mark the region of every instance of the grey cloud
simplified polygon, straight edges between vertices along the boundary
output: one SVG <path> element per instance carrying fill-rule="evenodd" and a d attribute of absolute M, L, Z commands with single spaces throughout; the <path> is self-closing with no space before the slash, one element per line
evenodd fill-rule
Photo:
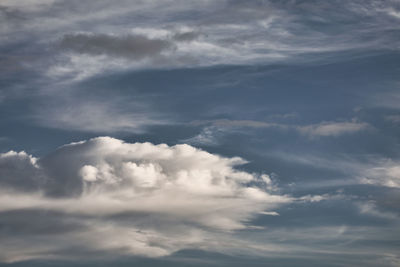
<path fill-rule="evenodd" d="M 390 84 L 391 89 L 393 90 L 384 91 L 372 96 L 370 96 L 369 103 L 371 105 L 377 107 L 382 107 L 396 110 L 400 109 L 398 104 L 400 100 L 400 95 L 399 90 L 400 86 L 398 81 L 394 81 L 396 82 Z"/>
<path fill-rule="evenodd" d="M 135 35 L 119 36 L 115 36 L 104 34 L 95 34 L 78 33 L 74 34 L 65 34 L 60 42 L 60 47 L 74 52 L 92 55 L 106 55 L 126 58 L 141 59 L 148 57 L 154 57 L 159 55 L 163 52 L 172 48 L 173 48 L 173 44 L 169 40 L 154 39 L 150 39 L 145 36 Z"/>
<path fill-rule="evenodd" d="M 261 121 L 247 120 L 236 120 L 222 119 L 219 119 L 215 120 L 207 120 L 195 121 L 191 122 L 191 124 L 196 125 L 205 125 L 210 124 L 214 126 L 227 127 L 242 127 L 259 128 L 272 127 L 276 127 L 281 126 L 281 125 L 274 123 L 270 123 Z"/>
<path fill-rule="evenodd" d="M 384 117 L 384 119 L 391 122 L 395 124 L 400 123 L 400 115 L 388 115 Z"/>
<path fill-rule="evenodd" d="M 0 228 L 6 226 L 8 231 L 0 231 L 0 236 L 6 238 L 9 236 L 19 237 L 38 236 L 42 235 L 47 236 L 56 235 L 62 232 L 66 234 L 72 232 L 88 230 L 88 227 L 78 221 L 80 219 L 57 212 L 47 211 L 38 209 L 36 210 L 15 210 L 2 212 L 0 218 Z M 29 218 L 28 222 L 25 218 Z"/>
<path fill-rule="evenodd" d="M 174 34 L 172 38 L 177 41 L 186 42 L 192 41 L 196 39 L 200 36 L 200 33 L 191 31 L 192 32 L 188 32 L 178 33 Z"/>
<path fill-rule="evenodd" d="M 0 7 L 3 8 L 15 11 L 18 10 L 18 11 L 31 12 L 36 12 L 41 10 L 46 9 L 53 5 L 57 0 L 32 0 L 28 1 L 14 0 L 5 0 L 0 3 Z"/>
<path fill-rule="evenodd" d="M 70 93 L 72 95 L 67 95 L 51 97 L 49 101 L 43 101 L 39 108 L 36 107 L 30 116 L 37 124 L 50 128 L 61 129 L 68 129 L 77 130 L 83 132 L 108 133 L 117 132 L 129 132 L 142 133 L 150 125 L 161 125 L 171 121 L 165 118 L 167 116 L 161 114 L 144 101 L 140 101 L 139 98 L 123 97 L 115 94 L 110 98 L 99 96 L 89 97 L 88 93 L 84 94 L 85 99 L 79 95 Z"/>
<path fill-rule="evenodd" d="M 11 189 L 19 191 L 34 191 L 39 189 L 46 181 L 39 167 L 36 163 L 37 159 L 28 154 L 23 151 L 20 152 L 10 151 L 9 152 L 0 154 L 0 184 L 2 188 Z"/>

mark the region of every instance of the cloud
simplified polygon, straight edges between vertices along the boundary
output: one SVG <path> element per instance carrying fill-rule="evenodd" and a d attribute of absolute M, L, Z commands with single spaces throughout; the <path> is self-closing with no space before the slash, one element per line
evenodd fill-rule
<path fill-rule="evenodd" d="M 299 154 L 283 152 L 270 152 L 270 156 L 278 158 L 288 163 L 295 165 L 303 165 L 305 166 L 336 173 L 334 177 L 340 177 L 339 179 L 315 180 L 310 182 L 304 181 L 302 183 L 296 184 L 296 188 L 311 188 L 339 186 L 366 184 L 394 188 L 400 188 L 400 162 L 396 159 L 385 157 L 378 155 L 364 154 L 348 155 L 341 153 L 337 154 L 332 152 L 329 156 L 320 153 L 316 154 L 308 153 L 303 153 Z M 320 196 L 311 196 L 317 198 Z"/>
<path fill-rule="evenodd" d="M 139 60 L 148 57 L 152 57 L 159 56 L 162 52 L 171 48 L 172 47 L 172 43 L 166 40 L 156 39 L 150 39 L 145 36 L 139 35 L 116 36 L 104 34 L 97 34 L 78 33 L 74 34 L 68 34 L 64 35 L 60 43 L 60 47 L 80 54 L 99 55 L 108 55 L 112 57 L 119 57 Z"/>
<path fill-rule="evenodd" d="M 122 69 L 172 68 L 223 65 L 241 65 L 301 62 L 332 61 L 332 53 L 355 51 L 364 52 L 370 50 L 393 49 L 399 41 L 394 34 L 396 27 L 396 5 L 393 1 L 380 2 L 372 1 L 340 3 L 340 9 L 337 1 L 316 5 L 308 3 L 267 1 L 250 3 L 239 3 L 235 1 L 212 2 L 208 1 L 189 2 L 175 1 L 166 1 L 136 2 L 133 6 L 130 1 L 119 0 L 117 5 L 102 1 L 63 1 L 42 0 L 38 1 L 2 1 L 2 7 L 5 14 L 0 30 L 5 37 L 3 42 L 13 45 L 24 43 L 35 44 L 40 48 L 31 48 L 30 54 L 38 55 L 37 50 L 47 53 L 39 62 L 35 62 L 31 68 L 39 65 L 48 67 L 47 72 L 70 68 L 79 74 L 93 61 L 103 66 L 90 74 L 94 75 L 109 70 L 115 70 L 116 64 Z M 79 61 L 84 65 L 74 64 L 70 52 L 85 56 Z M 62 49 L 47 49 L 58 40 Z M 9 55 L 13 58 L 17 56 L 14 52 Z M 48 62 L 55 58 L 59 59 L 55 62 Z M 343 58 L 341 54 L 335 58 Z"/>
<path fill-rule="evenodd" d="M 239 120 L 219 119 L 214 120 L 200 120 L 191 122 L 190 124 L 196 126 L 205 126 L 198 135 L 192 137 L 187 139 L 182 140 L 182 142 L 199 145 L 208 145 L 210 146 L 218 144 L 220 139 L 224 136 L 230 132 L 238 131 L 242 128 L 265 128 L 274 127 L 287 128 L 283 124 L 271 123 L 261 121 L 249 120 Z"/>
<path fill-rule="evenodd" d="M 388 115 L 383 118 L 387 121 L 389 121 L 395 124 L 400 123 L 400 115 Z"/>
<path fill-rule="evenodd" d="M 182 143 L 186 143 L 194 145 L 201 145 L 214 146 L 219 144 L 219 139 L 220 137 L 225 135 L 226 134 L 223 129 L 216 127 L 210 126 L 212 127 L 206 127 L 202 129 L 200 133 L 192 137 L 185 139 L 181 140 Z"/>
<path fill-rule="evenodd" d="M 400 163 L 392 160 L 381 160 L 376 162 L 371 166 L 369 166 L 362 171 L 359 176 L 359 182 L 366 184 L 371 184 L 383 186 L 396 188 L 400 188 Z"/>
<path fill-rule="evenodd" d="M 0 8 L 4 8 L 14 10 L 18 10 L 28 12 L 36 12 L 48 7 L 52 5 L 57 1 L 55 0 L 34 0 L 30 1 L 20 0 L 5 0 L 0 2 Z"/>
<path fill-rule="evenodd" d="M 357 132 L 363 130 L 367 129 L 369 125 L 367 123 L 357 122 L 322 122 L 322 123 L 310 125 L 302 126 L 298 126 L 297 129 L 301 134 L 307 135 L 311 137 L 326 136 L 337 136 L 345 134 L 349 134 Z"/>
<path fill-rule="evenodd" d="M 0 186 L 3 187 L 11 186 L 14 190 L 33 191 L 38 190 L 44 181 L 42 174 L 41 176 L 37 163 L 37 158 L 33 157 L 25 152 L 24 151 L 18 152 L 12 151 L 8 151 L 10 152 L 0 154 Z"/>
<path fill-rule="evenodd" d="M 322 122 L 317 124 L 303 125 L 296 125 L 280 123 L 251 120 L 241 120 L 219 119 L 214 120 L 199 120 L 191 122 L 191 125 L 198 126 L 205 126 L 198 135 L 182 140 L 183 142 L 200 145 L 210 145 L 210 146 L 219 144 L 220 139 L 230 133 L 239 131 L 244 128 L 255 129 L 267 129 L 271 128 L 283 131 L 293 130 L 301 134 L 312 138 L 317 137 L 334 137 L 342 135 L 355 133 L 369 128 L 371 126 L 367 123 L 354 121 L 346 122 Z"/>
<path fill-rule="evenodd" d="M 189 42 L 194 40 L 198 38 L 201 35 L 197 32 L 193 31 L 188 31 L 180 33 L 180 32 L 173 35 L 173 39 L 177 41 L 184 42 Z"/>
<path fill-rule="evenodd" d="M 34 258 L 47 258 L 80 257 L 78 252 L 73 252 L 70 248 L 75 248 L 82 253 L 93 253 L 102 251 L 108 255 L 139 255 L 153 257 L 168 255 L 180 249 L 235 250 L 235 244 L 224 243 L 224 239 L 232 241 L 234 231 L 251 228 L 251 220 L 262 213 L 276 215 L 273 210 L 283 204 L 293 202 L 291 197 L 274 193 L 270 190 L 271 182 L 267 175 L 259 175 L 237 170 L 236 166 L 246 163 L 242 158 L 226 158 L 203 151 L 187 145 L 168 146 L 164 144 L 138 143 L 131 144 L 108 137 L 100 137 L 63 146 L 47 156 L 37 159 L 23 152 L 8 152 L 0 155 L 1 176 L 0 212 L 19 226 L 12 227 L 3 235 L 0 247 L 0 261 L 15 261 Z M 35 226 L 29 227 L 30 217 L 35 218 L 35 225 L 40 225 L 41 218 L 36 215 L 42 212 L 47 214 L 43 219 L 58 224 L 58 217 L 62 218 L 63 224 L 49 233 L 36 233 Z M 26 229 L 26 235 L 17 235 L 19 227 Z M 244 243 L 238 239 L 237 244 Z"/>
<path fill-rule="evenodd" d="M 374 201 L 370 201 L 366 202 L 363 202 L 357 203 L 357 206 L 359 210 L 360 214 L 362 214 L 372 216 L 389 220 L 394 220 L 398 219 L 398 215 L 395 213 L 384 211 L 380 211 L 376 204 L 375 205 Z"/>
<path fill-rule="evenodd" d="M 149 125 L 159 125 L 164 124 L 168 121 L 164 117 L 145 104 L 128 98 L 124 99 L 120 96 L 115 95 L 111 99 L 84 99 L 87 101 L 82 101 L 79 96 L 65 97 L 60 100 L 58 98 L 49 104 L 45 102 L 41 107 L 31 114 L 31 118 L 40 125 L 51 128 L 71 130 L 75 130 L 83 132 L 95 132 L 99 133 L 122 132 L 132 132 L 139 133 L 144 132 Z"/>
<path fill-rule="evenodd" d="M 382 107 L 390 109 L 396 110 L 400 109 L 398 104 L 400 100 L 400 95 L 399 91 L 400 85 L 398 81 L 397 81 L 393 83 L 390 83 L 391 90 L 389 90 L 382 92 L 377 93 L 374 95 L 370 96 L 368 100 L 368 104 L 373 107 Z"/>
<path fill-rule="evenodd" d="M 208 120 L 194 121 L 190 123 L 193 125 L 210 125 L 218 127 L 241 127 L 260 128 L 273 127 L 277 127 L 281 126 L 280 124 L 264 122 L 263 121 L 247 120 L 238 120 L 222 119 L 219 119 L 215 120 Z"/>
<path fill-rule="evenodd" d="M 397 49 L 399 40 L 395 34 L 398 10 L 394 1 L 378 2 L 370 1 L 342 3 L 338 1 L 320 4 L 293 2 L 266 1 L 250 3 L 240 3 L 236 1 L 213 2 L 209 1 L 136 1 L 134 5 L 129 1 L 118 0 L 116 5 L 105 1 L 67 1 L 59 0 L 11 1 L 7 0 L 0 3 L 0 11 L 6 16 L 0 16 L 0 33 L 6 37 L 1 40 L 0 45 L 15 47 L 24 46 L 24 49 L 8 50 L 6 62 L 14 63 L 5 69 L 13 71 L 23 69 L 36 72 L 40 69 L 44 79 L 73 82 L 91 77 L 105 72 L 146 69 L 185 68 L 224 65 L 242 65 L 310 62 L 317 63 L 345 59 L 342 55 L 356 51 L 358 55 L 371 51 L 390 50 Z M 23 51 L 32 58 L 19 55 Z M 59 43 L 58 49 L 54 49 L 54 43 Z"/>

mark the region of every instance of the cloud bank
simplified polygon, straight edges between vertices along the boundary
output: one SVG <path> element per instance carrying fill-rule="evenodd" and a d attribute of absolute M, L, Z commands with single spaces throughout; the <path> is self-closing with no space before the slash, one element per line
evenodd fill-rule
<path fill-rule="evenodd" d="M 293 202 L 292 198 L 274 193 L 270 178 L 266 174 L 258 175 L 238 170 L 234 167 L 246 163 L 242 158 L 226 158 L 200 150 L 188 145 L 168 146 L 164 144 L 138 143 L 130 144 L 108 137 L 101 137 L 66 145 L 39 160 L 23 152 L 8 152 L 0 155 L 1 178 L 0 209 L 4 223 L 11 229 L 3 233 L 0 248 L 0 261 L 15 261 L 36 258 L 48 258 L 79 257 L 83 254 L 101 251 L 115 255 L 139 255 L 153 257 L 168 255 L 180 249 L 190 249 L 237 250 L 246 243 L 239 240 L 231 242 L 235 230 L 251 228 L 251 220 L 261 214 L 275 214 L 273 209 L 285 203 Z M 41 234 L 40 225 L 45 225 L 51 230 Z M 250 248 L 255 245 L 247 244 Z"/>

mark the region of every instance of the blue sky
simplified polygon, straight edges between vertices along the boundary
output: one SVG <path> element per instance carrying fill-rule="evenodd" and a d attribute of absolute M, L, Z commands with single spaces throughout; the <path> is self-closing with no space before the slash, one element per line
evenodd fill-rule
<path fill-rule="evenodd" d="M 119 1 L 2 0 L 0 7 L 0 175 L 0 266 L 158 266 L 399 266 L 400 224 L 400 74 L 400 3 L 394 0 L 378 1 L 205 1 Z"/>

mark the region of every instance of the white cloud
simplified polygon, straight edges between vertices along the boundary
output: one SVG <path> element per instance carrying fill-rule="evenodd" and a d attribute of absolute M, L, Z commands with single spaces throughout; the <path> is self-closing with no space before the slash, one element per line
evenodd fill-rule
<path fill-rule="evenodd" d="M 360 213 L 363 214 L 381 218 L 391 220 L 397 219 L 398 218 L 397 214 L 390 212 L 380 211 L 379 209 L 373 201 L 369 201 L 367 202 L 361 202 L 356 205 L 358 208 Z"/>
<path fill-rule="evenodd" d="M 309 188 L 322 187 L 335 185 L 338 186 L 360 184 L 366 184 L 396 188 L 400 188 L 400 163 L 398 160 L 372 155 L 353 156 L 340 154 L 338 155 L 332 154 L 327 157 L 320 154 L 298 154 L 278 152 L 270 152 L 271 155 L 289 163 L 299 164 L 316 168 L 325 169 L 331 171 L 337 171 L 340 179 L 333 179 L 321 181 L 312 181 L 312 183 L 303 182 L 297 185 L 297 189 L 302 187 Z M 319 197 L 317 196 L 312 196 L 312 198 Z M 307 200 L 312 201 L 312 199 Z"/>
<path fill-rule="evenodd" d="M 302 126 L 298 126 L 296 129 L 301 133 L 307 135 L 311 137 L 326 136 L 337 136 L 345 134 L 348 134 L 356 132 L 367 129 L 369 125 L 366 123 L 353 121 L 351 122 L 324 122 L 317 124 Z"/>
<path fill-rule="evenodd" d="M 381 160 L 372 165 L 367 168 L 360 174 L 359 179 L 362 183 L 368 184 L 372 184 L 396 188 L 400 188 L 400 162 L 395 162 L 391 160 Z"/>
<path fill-rule="evenodd" d="M 185 143 L 196 145 L 204 145 L 213 146 L 218 144 L 218 138 L 220 135 L 224 135 L 223 130 L 217 127 L 211 127 L 205 127 L 198 135 L 182 140 L 181 141 Z"/>
<path fill-rule="evenodd" d="M 232 231 L 251 228 L 251 219 L 262 214 L 277 215 L 272 209 L 293 201 L 291 197 L 272 193 L 270 178 L 266 175 L 259 175 L 237 170 L 235 166 L 245 163 L 240 157 L 226 158 L 200 150 L 188 145 L 168 146 L 164 144 L 138 143 L 130 144 L 108 137 L 101 137 L 82 142 L 73 143 L 63 146 L 44 158 L 36 159 L 23 152 L 10 152 L 0 155 L 1 170 L 12 171 L 21 183 L 31 184 L 36 190 L 18 187 L 12 180 L 1 177 L 0 212 L 22 212 L 42 210 L 49 214 L 46 219 L 56 220 L 61 213 L 66 221 L 72 221 L 79 226 L 67 232 L 60 230 L 50 236 L 40 235 L 43 245 L 39 245 L 34 237 L 34 231 L 22 237 L 9 233 L 0 246 L 0 261 L 13 261 L 32 258 L 65 257 L 69 246 L 78 247 L 83 251 L 105 251 L 110 253 L 128 255 L 142 255 L 152 257 L 168 255 L 178 250 L 193 248 L 215 250 L 234 249 L 234 245 L 223 244 L 223 239 L 232 239 Z M 39 170 L 38 174 L 32 175 L 32 169 Z M 11 243 L 15 244 L 11 249 L 6 245 Z M 34 177 L 46 177 L 40 181 Z M 11 157 L 14 164 L 7 163 Z"/>
<path fill-rule="evenodd" d="M 279 213 L 273 211 L 271 212 L 261 212 L 258 214 L 273 216 L 279 216 Z"/>
<path fill-rule="evenodd" d="M 388 8 L 382 11 L 386 12 L 389 15 L 395 18 L 400 19 L 400 11 L 397 10 L 393 8 Z"/>

